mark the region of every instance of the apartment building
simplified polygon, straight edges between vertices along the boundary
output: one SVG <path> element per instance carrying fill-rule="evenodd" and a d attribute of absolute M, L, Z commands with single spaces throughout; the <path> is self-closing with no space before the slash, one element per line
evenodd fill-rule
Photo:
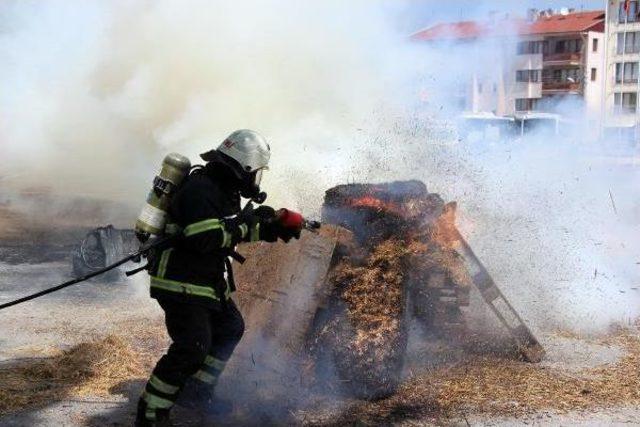
<path fill-rule="evenodd" d="M 636 141 L 640 139 L 638 128 L 640 121 L 638 106 L 638 98 L 640 91 L 639 69 L 640 59 L 640 7 L 638 1 L 610 0 L 607 7 L 606 37 L 607 53 L 603 115 L 605 119 L 605 132 L 611 135 L 615 135 Z"/>
<path fill-rule="evenodd" d="M 496 52 L 488 52 L 488 57 L 495 56 L 497 51 L 501 60 L 491 59 L 480 65 L 484 71 L 470 66 L 469 84 L 465 92 L 464 108 L 467 112 L 480 113 L 492 113 L 498 116 L 510 116 L 532 112 L 556 113 L 568 117 L 574 115 L 587 116 L 591 125 L 595 127 L 599 126 L 603 88 L 605 61 L 604 33 L 605 29 L 605 11 L 576 12 L 571 9 L 537 11 L 532 9 L 528 11 L 527 18 L 499 17 L 495 15 L 484 21 L 470 21 L 441 24 L 419 31 L 411 36 L 414 41 L 434 44 L 443 43 L 454 52 L 456 46 L 477 45 Z M 491 91 L 482 90 L 486 87 L 492 87 Z"/>

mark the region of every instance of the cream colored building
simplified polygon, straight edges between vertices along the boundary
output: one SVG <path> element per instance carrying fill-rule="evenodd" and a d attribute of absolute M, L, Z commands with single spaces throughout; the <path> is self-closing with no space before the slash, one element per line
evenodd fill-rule
<path fill-rule="evenodd" d="M 616 136 L 629 140 L 636 141 L 640 140 L 638 125 L 640 121 L 640 112 L 638 108 L 638 99 L 640 92 L 640 9 L 637 1 L 609 0 L 607 4 L 606 31 L 606 68 L 604 100 L 602 108 L 605 135 Z"/>
<path fill-rule="evenodd" d="M 480 49 L 485 49 L 486 55 L 479 68 L 473 69 L 469 87 L 464 93 L 464 108 L 467 113 L 492 114 L 499 116 L 511 116 L 537 112 L 558 114 L 570 121 L 582 122 L 585 117 L 596 135 L 601 126 L 603 89 L 605 61 L 605 11 L 576 12 L 570 9 L 562 9 L 558 11 L 545 11 L 529 10 L 526 18 L 510 18 L 440 24 L 415 33 L 412 37 L 416 42 L 443 43 L 448 46 L 463 45 L 475 45 Z"/>

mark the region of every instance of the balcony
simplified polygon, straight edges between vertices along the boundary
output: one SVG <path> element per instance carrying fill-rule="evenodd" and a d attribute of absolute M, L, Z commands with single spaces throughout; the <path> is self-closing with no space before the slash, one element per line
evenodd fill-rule
<path fill-rule="evenodd" d="M 575 82 L 552 80 L 543 81 L 542 86 L 542 92 L 561 92 L 576 93 L 580 93 L 582 89 L 582 84 L 579 82 Z"/>
<path fill-rule="evenodd" d="M 634 105 L 630 105 L 626 106 L 614 106 L 613 113 L 617 116 L 626 116 L 636 114 L 636 106 Z"/>
<path fill-rule="evenodd" d="M 615 80 L 616 85 L 637 85 L 638 83 L 638 79 L 636 78 L 625 78 L 623 82 L 620 78 L 616 78 L 616 82 Z"/>
<path fill-rule="evenodd" d="M 543 62 L 548 65 L 555 64 L 560 65 L 580 65 L 582 60 L 582 53 L 556 53 L 548 54 L 548 53 L 543 55 Z"/>

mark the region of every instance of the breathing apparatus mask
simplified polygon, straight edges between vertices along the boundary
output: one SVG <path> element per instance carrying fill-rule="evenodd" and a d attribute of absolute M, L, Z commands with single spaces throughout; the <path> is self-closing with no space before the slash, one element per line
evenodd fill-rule
<path fill-rule="evenodd" d="M 247 173 L 242 173 L 240 180 L 240 194 L 243 198 L 250 199 L 254 199 L 258 198 L 261 193 L 261 189 L 260 186 L 265 168 L 253 172 Z"/>

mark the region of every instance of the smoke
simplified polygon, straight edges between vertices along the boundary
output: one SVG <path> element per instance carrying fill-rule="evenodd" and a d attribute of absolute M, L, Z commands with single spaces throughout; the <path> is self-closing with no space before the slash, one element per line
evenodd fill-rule
<path fill-rule="evenodd" d="M 453 175 L 445 174 L 450 181 L 443 183 L 438 170 L 421 174 L 433 189 L 460 203 L 459 226 L 511 302 L 536 330 L 566 329 L 586 333 L 603 332 L 613 323 L 629 324 L 640 315 L 640 292 L 637 286 L 640 270 L 637 258 L 638 240 L 633 238 L 640 225 L 637 218 L 640 197 L 637 191 L 638 169 L 633 166 L 633 150 L 620 150 L 619 144 L 608 138 L 598 140 L 598 131 L 589 120 L 584 103 L 576 96 L 557 99 L 551 107 L 569 121 L 561 122 L 559 135 L 542 129 L 520 136 L 509 135 L 498 138 L 480 134 L 440 151 L 438 158 L 455 159 L 459 167 Z M 426 46 L 424 55 L 430 59 L 430 71 L 421 82 L 431 112 L 437 116 L 458 117 L 466 108 L 490 114 L 502 106 L 494 102 L 472 105 L 461 103 L 470 99 L 471 81 L 481 82 L 484 90 L 499 92 L 501 84 L 509 85 L 523 61 L 515 55 L 517 38 L 491 37 L 475 42 L 448 42 Z"/>
<path fill-rule="evenodd" d="M 477 177 L 482 183 L 480 192 L 465 200 L 461 227 L 469 237 L 472 245 L 488 266 L 494 278 L 517 308 L 536 328 L 551 330 L 559 328 L 589 333 L 604 331 L 613 322 L 626 324 L 637 317 L 640 297 L 637 288 L 640 273 L 637 262 L 638 241 L 632 237 L 637 231 L 638 195 L 632 183 L 637 181 L 638 171 L 631 167 L 613 163 L 613 159 L 602 156 L 573 142 L 554 140 L 553 144 L 534 136 L 523 141 L 507 143 L 477 156 L 477 164 L 481 165 Z"/>
<path fill-rule="evenodd" d="M 513 76 L 506 73 L 514 46 L 498 38 L 462 45 L 449 43 L 433 46 L 408 42 L 408 31 L 398 31 L 397 23 L 407 19 L 403 3 L 328 0 L 324 2 L 164 0 L 69 2 L 4 1 L 0 7 L 0 76 L 4 85 L 0 95 L 0 201 L 10 192 L 36 187 L 73 201 L 82 198 L 118 200 L 119 217 L 134 218 L 164 154 L 174 150 L 198 162 L 198 154 L 214 147 L 236 128 L 252 128 L 266 135 L 273 150 L 271 169 L 263 182 L 271 205 L 302 209 L 307 215 L 318 215 L 325 189 L 345 182 L 423 179 L 429 190 L 459 203 L 459 227 L 510 301 L 537 333 L 561 328 L 584 332 L 601 332 L 613 322 L 627 322 L 640 315 L 640 244 L 637 237 L 640 208 L 637 167 L 619 164 L 626 158 L 611 158 L 608 141 L 586 144 L 580 121 L 561 137 L 532 134 L 523 139 L 490 141 L 482 137 L 473 143 L 461 139 L 456 126 L 474 74 L 485 82 L 484 90 L 492 91 Z M 72 213 L 67 209 L 42 209 L 41 204 L 28 202 L 24 210 L 54 218 Z M 134 302 L 143 297 L 147 289 L 138 275 L 132 281 Z M 106 214 L 95 214 L 96 225 L 115 216 L 108 209 Z M 301 301 L 311 298 L 300 289 L 290 297 Z M 268 353 L 274 344 L 257 342 L 256 346 Z M 293 386 L 285 390 L 291 399 L 302 387 Z M 563 102 L 562 111 L 574 111 L 572 104 Z M 242 391 L 233 375 L 231 389 Z M 282 313 L 281 322 L 291 321 L 290 313 Z M 268 382 L 259 385 L 270 392 Z"/>
<path fill-rule="evenodd" d="M 128 200 L 138 205 L 154 170 L 167 150 L 181 152 L 198 161 L 197 154 L 218 145 L 225 136 L 237 128 L 253 128 L 266 135 L 273 145 L 273 180 L 284 203 L 293 181 L 315 181 L 317 188 L 351 166 L 349 143 L 358 139 L 356 131 L 378 106 L 389 110 L 402 103 L 406 69 L 401 44 L 405 36 L 394 32 L 386 15 L 394 9 L 361 1 L 345 5 L 338 1 L 303 5 L 285 1 L 244 2 L 208 2 L 196 0 L 187 2 L 168 1 L 100 2 L 72 6 L 63 2 L 11 2 L 3 6 L 0 19 L 8 25 L 0 39 L 0 51 L 5 59 L 0 72 L 6 89 L 0 96 L 0 112 L 3 117 L 0 175 L 13 186 L 47 186 L 60 192 Z"/>

